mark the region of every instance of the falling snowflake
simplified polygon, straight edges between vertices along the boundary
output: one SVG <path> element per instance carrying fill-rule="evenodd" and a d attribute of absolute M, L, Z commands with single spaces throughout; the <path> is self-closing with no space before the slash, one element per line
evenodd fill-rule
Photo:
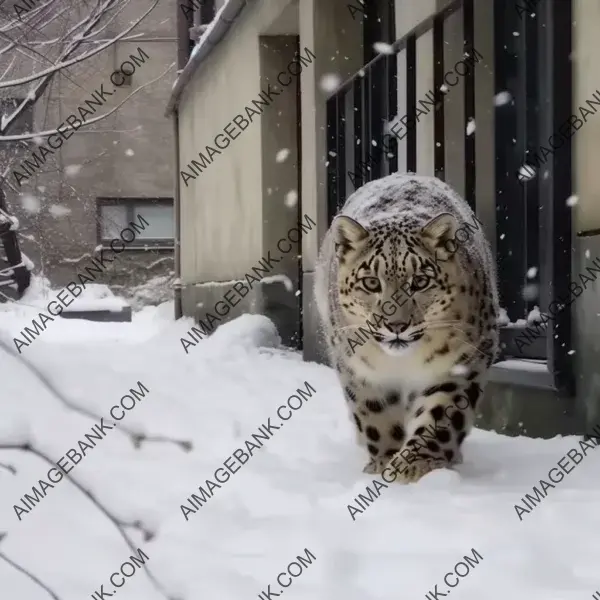
<path fill-rule="evenodd" d="M 286 194 L 285 199 L 285 203 L 286 207 L 291 208 L 292 208 L 296 206 L 298 201 L 298 195 L 296 190 L 291 190 Z"/>
<path fill-rule="evenodd" d="M 512 99 L 512 98 L 511 94 L 507 91 L 502 91 L 494 96 L 494 102 L 495 106 L 501 106 L 509 103 Z"/>
<path fill-rule="evenodd" d="M 44 142 L 44 138 L 43 138 L 40 136 L 35 136 L 33 139 L 34 143 L 39 146 L 41 146 Z"/>
<path fill-rule="evenodd" d="M 385 54 L 390 55 L 394 54 L 393 46 L 389 44 L 384 42 L 377 42 L 373 44 L 373 46 L 374 50 L 379 54 Z"/>
<path fill-rule="evenodd" d="M 127 156 L 133 156 L 135 154 L 133 150 L 129 148 L 129 149 L 126 150 L 125 153 Z"/>
<path fill-rule="evenodd" d="M 519 181 L 528 181 L 532 179 L 536 176 L 536 169 L 529 165 L 525 164 L 520 167 L 518 174 Z"/>
<path fill-rule="evenodd" d="M 590 257 L 590 251 L 589 249 L 585 251 L 585 258 L 589 259 Z"/>
<path fill-rule="evenodd" d="M 472 118 L 470 118 L 466 128 L 466 135 L 468 136 L 472 134 L 475 131 L 476 127 L 475 120 Z"/>
<path fill-rule="evenodd" d="M 469 373 L 469 369 L 466 365 L 458 364 L 454 366 L 450 369 L 450 374 L 454 376 L 465 376 Z"/>
<path fill-rule="evenodd" d="M 568 207 L 572 207 L 576 205 L 577 204 L 579 199 L 578 196 L 574 195 L 572 195 L 566 200 L 566 204 Z"/>
<path fill-rule="evenodd" d="M 326 73 L 320 78 L 319 86 L 321 90 L 327 93 L 332 93 L 336 91 L 340 85 L 342 81 L 340 76 L 335 73 Z"/>
<path fill-rule="evenodd" d="M 46 189 L 46 187 L 44 186 L 37 186 L 37 189 L 42 193 L 44 193 Z"/>
<path fill-rule="evenodd" d="M 283 163 L 288 158 L 290 154 L 290 150 L 287 148 L 283 148 L 277 152 L 275 159 L 277 163 Z"/>
<path fill-rule="evenodd" d="M 440 89 L 441 92 L 445 94 L 449 92 L 449 87 L 444 84 L 442 84 L 439 89 Z"/>
<path fill-rule="evenodd" d="M 49 208 L 49 212 L 53 217 L 58 218 L 65 216 L 71 213 L 72 211 L 71 209 L 63 205 L 57 204 L 52 204 Z"/>
<path fill-rule="evenodd" d="M 530 279 L 532 279 L 536 277 L 538 270 L 538 268 L 536 267 L 531 267 L 527 272 L 527 277 Z"/>
<path fill-rule="evenodd" d="M 69 177 L 71 177 L 75 176 L 79 173 L 81 169 L 81 165 L 77 164 L 73 164 L 71 165 L 67 165 L 65 168 L 65 174 Z"/>
<path fill-rule="evenodd" d="M 575 350 L 571 350 L 566 353 L 571 356 L 572 355 L 574 355 L 576 351 Z"/>
<path fill-rule="evenodd" d="M 504 233 L 500 235 L 499 239 L 502 240 L 505 238 L 505 234 Z"/>
<path fill-rule="evenodd" d="M 333 151 L 329 151 L 329 156 L 334 157 L 338 156 L 337 155 L 337 153 Z"/>
<path fill-rule="evenodd" d="M 539 286 L 535 284 L 528 284 L 523 287 L 522 291 L 522 295 L 523 299 L 527 301 L 531 301 L 536 300 L 539 296 Z"/>
<path fill-rule="evenodd" d="M 515 31 L 511 33 L 514 34 L 512 35 L 516 37 L 520 36 L 520 33 L 516 31 Z"/>
<path fill-rule="evenodd" d="M 35 214 L 39 213 L 40 209 L 41 209 L 40 202 L 37 197 L 30 194 L 25 194 L 21 196 L 21 205 L 25 211 L 31 214 Z"/>
<path fill-rule="evenodd" d="M 365 71 L 364 69 L 360 69 L 358 72 L 358 74 L 360 77 L 364 77 L 365 75 Z"/>

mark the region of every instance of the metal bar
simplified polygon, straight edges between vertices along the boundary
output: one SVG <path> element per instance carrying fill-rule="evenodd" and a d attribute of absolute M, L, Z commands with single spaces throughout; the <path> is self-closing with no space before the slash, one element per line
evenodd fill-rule
<path fill-rule="evenodd" d="M 339 189 L 338 188 L 338 158 L 336 154 L 338 133 L 337 130 L 337 98 L 333 97 L 327 101 L 326 105 L 327 163 L 327 205 L 328 223 L 330 223 L 337 211 Z"/>
<path fill-rule="evenodd" d="M 352 93 L 354 104 L 353 108 L 354 116 L 354 138 L 352 141 L 352 153 L 354 157 L 354 180 L 353 184 L 355 189 L 363 185 L 364 181 L 363 170 L 365 168 L 362 163 L 362 149 L 360 145 L 362 144 L 363 113 L 362 100 L 362 92 L 363 78 L 361 77 L 354 80 Z"/>
<path fill-rule="evenodd" d="M 392 45 L 392 53 L 397 54 L 406 48 L 408 41 L 412 38 L 417 38 L 428 31 L 432 29 L 435 18 L 439 16 L 443 20 L 461 8 L 464 0 L 454 0 L 443 9 L 432 14 L 423 20 L 400 39 L 395 41 Z M 332 93 L 329 97 L 342 92 L 350 90 L 353 86 L 355 75 L 348 79 Z M 366 72 L 370 69 L 375 61 L 382 60 L 385 55 L 379 55 L 366 64 L 363 68 Z"/>
<path fill-rule="evenodd" d="M 445 135 L 444 106 L 443 93 L 441 89 L 444 84 L 443 80 L 444 72 L 444 19 L 438 16 L 434 21 L 433 30 L 433 63 L 434 85 L 434 96 L 436 99 L 436 103 L 434 115 L 434 170 L 435 176 L 442 180 L 445 180 Z"/>
<path fill-rule="evenodd" d="M 572 252 L 571 247 L 571 216 L 570 209 L 566 204 L 566 200 L 572 193 L 572 166 L 571 145 L 568 143 L 552 155 L 553 182 L 551 240 L 547 245 L 552 257 L 552 293 L 554 299 L 568 302 L 571 295 L 570 289 Z M 572 114 L 572 64 L 571 60 L 572 44 L 572 0 L 561 0 L 561 2 L 550 3 L 550 30 L 552 37 L 549 47 L 552 53 L 553 85 L 554 108 L 553 112 L 554 132 L 558 130 Z M 549 336 L 548 359 L 549 368 L 554 374 L 556 387 L 563 393 L 573 396 L 575 389 L 573 358 L 571 354 L 572 332 L 571 310 L 569 306 L 557 314 L 552 327 L 553 335 Z"/>
<path fill-rule="evenodd" d="M 470 120 L 475 121 L 475 73 L 474 69 L 469 69 L 463 78 L 464 94 L 465 126 L 466 124 L 465 139 L 465 199 L 471 208 L 475 211 L 475 197 L 476 169 L 475 142 L 476 130 L 469 134 L 467 134 Z M 463 25 L 464 43 L 463 48 L 465 53 L 469 53 L 473 52 L 474 42 L 474 15 L 473 0 L 464 0 L 463 9 Z"/>
<path fill-rule="evenodd" d="M 496 259 L 502 304 L 513 322 L 526 316 L 522 288 L 526 265 L 524 248 L 525 232 L 525 221 L 522 208 L 524 204 L 524 191 L 516 176 L 524 161 L 524 123 L 522 119 L 526 100 L 521 69 L 524 49 L 523 36 L 514 36 L 512 32 L 519 31 L 519 20 L 513 4 L 502 0 L 494 0 L 494 28 L 495 92 L 509 91 L 515 102 L 496 111 L 495 130 L 496 172 Z"/>
<path fill-rule="evenodd" d="M 417 86 L 416 69 L 416 36 L 412 36 L 407 40 L 406 49 L 406 73 L 407 81 L 406 90 L 407 122 L 416 119 L 416 90 Z M 407 127 L 406 142 L 407 150 L 406 171 L 411 172 L 416 172 L 417 164 L 417 131 L 416 124 L 413 123 L 413 126 Z"/>

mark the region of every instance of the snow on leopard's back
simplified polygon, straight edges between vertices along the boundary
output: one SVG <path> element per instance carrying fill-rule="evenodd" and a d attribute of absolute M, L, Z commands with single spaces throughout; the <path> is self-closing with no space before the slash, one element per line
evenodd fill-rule
<path fill-rule="evenodd" d="M 385 177 L 369 182 L 357 190 L 349 197 L 339 213 L 353 218 L 366 227 L 375 220 L 413 217 L 424 224 L 445 211 L 454 214 L 459 222 L 474 223 L 474 214 L 466 202 L 449 186 L 436 177 L 406 173 L 394 173 Z"/>

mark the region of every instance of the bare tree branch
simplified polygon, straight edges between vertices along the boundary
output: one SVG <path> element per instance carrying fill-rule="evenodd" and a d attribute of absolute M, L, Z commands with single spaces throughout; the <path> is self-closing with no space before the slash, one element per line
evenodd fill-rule
<path fill-rule="evenodd" d="M 17 472 L 15 467 L 11 465 L 3 463 L 0 462 L 0 468 L 2 468 L 8 471 L 12 474 L 15 475 L 16 473 Z"/>
<path fill-rule="evenodd" d="M 126 527 L 134 527 L 140 529 L 145 532 L 145 537 L 150 536 L 149 540 L 154 536 L 153 532 L 143 526 L 139 520 L 132 523 L 121 520 L 110 512 L 88 489 L 84 487 L 70 474 L 63 471 L 63 475 L 82 493 L 86 496 L 115 527 L 130 550 L 135 553 L 138 549 L 125 530 Z M 33 454 L 44 461 L 48 464 L 56 468 L 56 463 L 43 452 L 35 448 L 29 443 L 23 444 L 0 444 L 0 450 L 15 450 Z M 147 576 L 154 586 L 156 590 L 169 600 L 170 600 L 164 587 L 158 581 L 148 567 L 144 563 L 143 567 Z"/>
<path fill-rule="evenodd" d="M 0 346 L 5 352 L 25 365 L 27 369 L 31 371 L 47 390 L 69 409 L 95 421 L 100 421 L 101 417 L 88 409 L 82 408 L 65 397 L 43 373 L 32 363 L 12 349 L 0 338 Z M 110 422 L 114 427 L 122 433 L 130 437 L 132 443 L 135 448 L 139 448 L 143 442 L 166 443 L 177 445 L 186 452 L 192 450 L 192 443 L 188 440 L 178 440 L 162 435 L 147 435 L 118 423 Z"/>
<path fill-rule="evenodd" d="M 43 589 L 55 600 L 61 600 L 57 594 L 48 586 L 38 578 L 29 571 L 17 563 L 8 558 L 4 553 L 0 552 L 0 558 L 2 559 L 15 569 L 26 576 L 31 580 L 37 585 Z"/>
<path fill-rule="evenodd" d="M 6 132 L 27 107 L 34 104 L 41 97 L 53 78 L 57 71 L 51 71 L 46 77 L 42 76 L 42 81 L 32 90 L 30 90 L 26 97 L 16 109 L 10 117 L 5 118 L 3 114 L 0 124 L 0 133 Z M 68 46 L 57 60 L 59 67 L 68 66 L 61 62 L 76 51 L 83 42 L 83 38 L 79 37 L 73 42 L 69 42 Z M 94 16 L 93 12 L 78 24 L 71 28 L 68 33 L 72 33 L 82 22 L 88 21 L 83 33 L 91 32 L 103 15 L 102 11 Z M 10 87 L 18 84 L 13 81 L 4 82 L 0 82 L 0 88 L 4 85 Z M 103 8 L 107 11 L 116 0 L 107 0 Z M 53 65 L 52 69 L 58 66 L 46 57 L 45 58 Z"/>
<path fill-rule="evenodd" d="M 137 20 L 133 24 L 107 43 L 88 52 L 71 59 L 65 61 L 55 66 L 29 76 L 7 82 L 0 82 L 0 89 L 2 89 L 31 82 L 56 72 L 64 68 L 83 61 L 98 53 L 112 45 L 129 33 L 143 19 L 158 5 L 159 0 L 154 0 L 152 6 Z M 114 0 L 107 0 L 110 2 L 116 1 Z"/>
<path fill-rule="evenodd" d="M 46 3 L 35 7 L 26 13 L 24 17 L 20 19 L 8 17 L 8 22 L 6 26 L 1 28 L 0 31 L 3 31 L 15 28 L 16 26 L 21 27 L 29 21 L 36 17 L 40 13 L 41 13 L 47 8 L 54 4 L 59 2 L 59 0 L 50 0 Z M 2 12 L 4 13 L 4 9 Z"/>
<path fill-rule="evenodd" d="M 128 100 L 143 89 L 151 85 L 166 75 L 175 65 L 173 62 L 166 70 L 157 77 L 139 87 L 127 96 L 123 101 L 106 113 L 93 118 L 85 122 L 81 127 L 92 124 L 106 118 L 115 112 Z M 38 137 L 46 137 L 58 133 L 57 129 L 50 131 L 38 132 L 34 134 L 13 135 L 5 136 L 0 136 L 0 142 L 5 141 L 20 141 L 32 139 Z M 65 125 L 64 129 L 69 132 L 73 127 Z"/>

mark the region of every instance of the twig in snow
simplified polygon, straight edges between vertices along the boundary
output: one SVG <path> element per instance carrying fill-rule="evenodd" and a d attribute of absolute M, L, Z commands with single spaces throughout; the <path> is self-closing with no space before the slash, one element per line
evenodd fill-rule
<path fill-rule="evenodd" d="M 15 467 L 11 465 L 3 463 L 0 462 L 0 468 L 2 468 L 8 471 L 12 474 L 14 475 L 17 472 Z"/>
<path fill-rule="evenodd" d="M 65 406 L 74 411 L 97 422 L 100 421 L 101 417 L 88 409 L 81 407 L 67 399 L 41 371 L 32 363 L 13 350 L 0 338 L 0 346 L 6 352 L 25 365 L 47 389 L 52 394 L 62 402 Z M 119 423 L 110 422 L 116 429 L 125 435 L 129 436 L 134 447 L 138 450 L 143 442 L 166 443 L 170 443 L 178 446 L 187 453 L 193 448 L 192 443 L 188 440 L 180 440 L 161 435 L 147 435 L 134 430 Z"/>
<path fill-rule="evenodd" d="M 7 557 L 4 553 L 0 552 L 0 559 L 2 559 L 6 562 L 12 567 L 18 571 L 23 574 L 31 580 L 37 585 L 43 589 L 55 600 L 61 600 L 57 594 L 48 586 L 29 571 L 22 566 Z"/>
<path fill-rule="evenodd" d="M 139 523 L 141 531 L 149 531 L 138 521 L 131 523 L 121 520 L 114 515 L 96 498 L 92 492 L 82 486 L 70 473 L 63 472 L 64 476 L 95 505 L 98 509 L 116 528 L 130 550 L 135 553 L 138 549 L 126 532 L 125 527 L 132 527 Z M 29 443 L 23 444 L 0 444 L 0 450 L 15 450 L 33 454 L 47 463 L 55 467 L 56 463 L 43 452 L 35 448 Z M 163 587 L 154 576 L 145 563 L 142 568 L 145 570 L 147 576 L 157 590 L 168 600 L 170 600 L 166 592 Z"/>

